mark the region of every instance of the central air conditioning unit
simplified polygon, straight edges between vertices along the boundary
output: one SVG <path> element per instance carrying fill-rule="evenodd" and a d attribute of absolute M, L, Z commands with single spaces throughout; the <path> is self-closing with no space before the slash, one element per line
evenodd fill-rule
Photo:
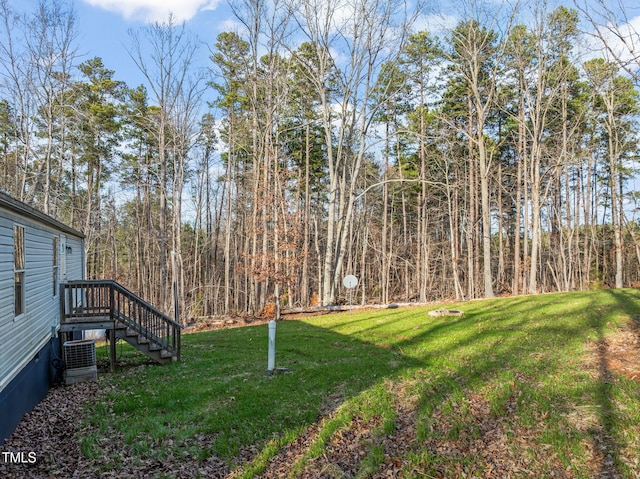
<path fill-rule="evenodd" d="M 63 345 L 63 357 L 66 367 L 64 374 L 65 384 L 69 385 L 79 382 L 97 380 L 97 373 L 95 344 L 93 340 L 89 339 L 80 340 L 66 341 Z"/>

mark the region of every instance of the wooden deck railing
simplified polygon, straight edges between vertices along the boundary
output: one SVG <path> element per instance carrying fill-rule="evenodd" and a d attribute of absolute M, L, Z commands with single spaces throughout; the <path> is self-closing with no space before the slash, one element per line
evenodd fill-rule
<path fill-rule="evenodd" d="M 88 280 L 86 281 L 72 281 L 61 284 L 61 322 L 71 322 L 81 320 L 104 320 L 115 321 L 135 331 L 140 335 L 160 346 L 165 350 L 175 354 L 178 360 L 180 359 L 181 339 L 181 332 L 182 326 L 130 291 L 115 281 L 111 280 Z"/>

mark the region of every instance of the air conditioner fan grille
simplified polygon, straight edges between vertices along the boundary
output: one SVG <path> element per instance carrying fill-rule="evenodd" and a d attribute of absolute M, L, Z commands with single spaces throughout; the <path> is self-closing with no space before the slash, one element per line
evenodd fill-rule
<path fill-rule="evenodd" d="M 64 361 L 67 369 L 85 368 L 97 365 L 96 364 L 96 360 L 95 345 L 93 340 L 76 340 L 72 341 L 68 341 L 63 344 Z"/>

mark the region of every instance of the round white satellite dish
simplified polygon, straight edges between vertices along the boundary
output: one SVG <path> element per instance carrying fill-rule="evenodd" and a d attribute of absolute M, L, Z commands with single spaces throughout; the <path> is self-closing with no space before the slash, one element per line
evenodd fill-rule
<path fill-rule="evenodd" d="M 352 289 L 356 287 L 358 284 L 358 278 L 353 275 L 348 275 L 344 277 L 343 282 L 344 287 L 348 289 Z"/>

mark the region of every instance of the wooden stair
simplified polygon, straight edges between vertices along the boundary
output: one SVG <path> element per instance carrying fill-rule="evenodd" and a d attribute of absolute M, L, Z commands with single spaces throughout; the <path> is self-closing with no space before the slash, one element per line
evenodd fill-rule
<path fill-rule="evenodd" d="M 137 331 L 124 325 L 120 326 L 117 323 L 115 334 L 117 338 L 123 340 L 158 363 L 163 364 L 169 363 L 177 360 L 177 353 L 163 349 L 162 345 L 137 332 Z"/>
<path fill-rule="evenodd" d="M 112 331 L 112 339 L 118 338 L 125 341 L 158 363 L 166 364 L 180 359 L 181 339 L 181 325 L 113 280 L 94 280 L 90 281 L 71 281 L 61 285 L 61 330 L 72 331 L 78 329 L 90 329 L 98 324 L 100 329 L 104 328 Z M 112 355 L 116 353 L 112 343 Z"/>

